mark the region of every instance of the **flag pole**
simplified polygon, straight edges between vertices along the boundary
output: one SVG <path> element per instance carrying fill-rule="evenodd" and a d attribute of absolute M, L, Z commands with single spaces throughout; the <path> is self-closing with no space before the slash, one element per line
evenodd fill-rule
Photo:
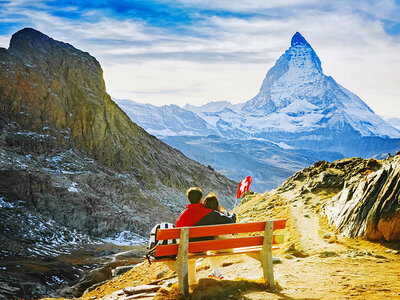
<path fill-rule="evenodd" d="M 233 210 L 236 208 L 237 202 L 237 200 L 240 198 L 236 198 L 235 200 L 235 204 Z"/>

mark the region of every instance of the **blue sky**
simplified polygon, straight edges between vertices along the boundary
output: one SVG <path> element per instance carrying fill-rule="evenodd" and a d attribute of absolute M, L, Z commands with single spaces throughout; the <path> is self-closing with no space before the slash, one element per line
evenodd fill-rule
<path fill-rule="evenodd" d="M 77 1 L 27 1 L 23 0 L 9 1 L 0 0 L 0 46 L 7 48 L 11 34 L 25 27 L 32 27 L 54 38 L 68 43 L 95 56 L 102 65 L 108 92 L 115 98 L 125 98 L 157 105 L 170 104 L 202 104 L 210 101 L 227 100 L 235 103 L 247 101 L 256 95 L 268 70 L 289 46 L 292 35 L 297 31 L 301 32 L 320 57 L 325 75 L 330 75 L 342 85 L 358 95 L 380 115 L 400 117 L 400 0 L 364 1 L 339 0 L 335 1 L 313 0 L 255 0 L 233 1 L 212 0 L 150 1 Z"/>

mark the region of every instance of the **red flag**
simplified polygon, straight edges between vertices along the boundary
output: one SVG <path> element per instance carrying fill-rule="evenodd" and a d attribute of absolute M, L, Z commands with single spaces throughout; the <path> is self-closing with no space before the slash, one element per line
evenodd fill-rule
<path fill-rule="evenodd" d="M 242 194 L 249 190 L 250 184 L 252 180 L 253 179 L 249 176 L 244 179 L 244 180 L 239 183 L 239 188 L 237 194 L 237 198 L 240 198 Z"/>

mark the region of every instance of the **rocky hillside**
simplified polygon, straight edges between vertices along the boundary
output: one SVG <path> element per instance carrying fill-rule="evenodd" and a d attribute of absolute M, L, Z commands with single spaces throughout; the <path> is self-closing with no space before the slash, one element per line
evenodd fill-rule
<path fill-rule="evenodd" d="M 179 211 L 186 205 L 185 190 L 192 185 L 201 186 L 205 192 L 214 191 L 221 196 L 222 200 L 233 199 L 236 184 L 223 176 L 186 157 L 182 153 L 160 141 L 132 122 L 107 94 L 100 64 L 94 57 L 65 43 L 57 41 L 33 29 L 25 28 L 12 36 L 8 50 L 0 47 L 0 186 L 0 196 L 5 206 L 14 209 L 18 206 L 28 207 L 27 212 L 34 212 L 63 226 L 76 229 L 97 237 L 106 237 L 126 231 L 146 234 L 147 230 L 157 222 L 174 219 Z M 11 223 L 7 228 L 15 228 Z M 8 209 L 2 209 L 2 214 Z M 229 206 L 229 201 L 224 204 Z"/>

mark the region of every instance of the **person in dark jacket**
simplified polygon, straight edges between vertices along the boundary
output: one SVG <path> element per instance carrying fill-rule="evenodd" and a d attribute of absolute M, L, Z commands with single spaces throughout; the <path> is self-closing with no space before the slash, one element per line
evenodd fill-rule
<path fill-rule="evenodd" d="M 197 226 L 221 224 L 232 223 L 236 223 L 236 214 L 228 215 L 228 216 L 218 211 L 205 207 L 202 202 L 202 190 L 198 187 L 192 187 L 186 193 L 189 203 L 186 208 L 179 216 L 176 222 L 176 227 L 184 227 Z M 223 277 L 219 270 L 219 268 L 221 261 L 219 257 L 209 257 L 211 267 L 214 271 L 210 275 L 210 277 L 215 277 L 223 279 Z M 188 265 L 189 285 L 197 284 L 195 265 L 196 259 L 189 259 Z M 215 237 L 207 237 L 202 239 L 212 239 Z M 196 239 L 190 239 L 191 242 Z"/>

